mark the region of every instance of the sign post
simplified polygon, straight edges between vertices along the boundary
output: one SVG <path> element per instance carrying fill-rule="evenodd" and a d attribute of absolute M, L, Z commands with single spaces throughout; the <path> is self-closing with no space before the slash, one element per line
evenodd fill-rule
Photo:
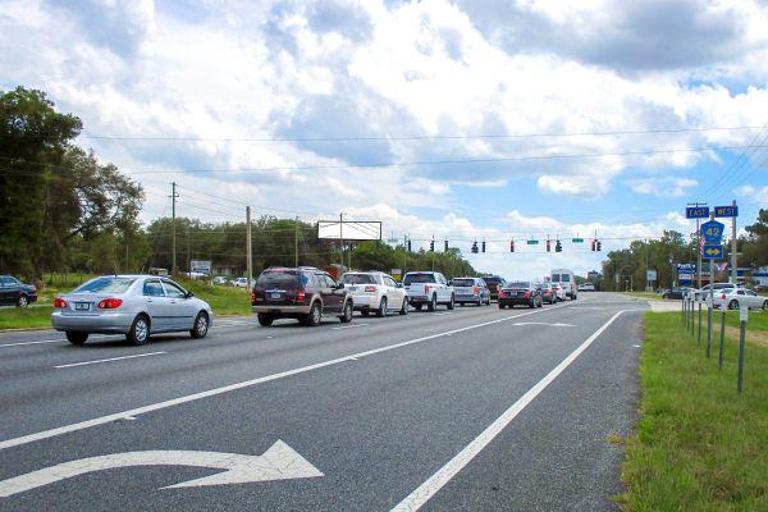
<path fill-rule="evenodd" d="M 724 352 L 724 336 L 726 313 L 724 306 L 721 310 L 721 317 L 720 334 L 719 357 L 719 368 L 721 371 L 723 366 Z"/>
<path fill-rule="evenodd" d="M 731 206 L 718 206 L 714 208 L 716 217 L 725 218 L 729 217 L 732 219 L 731 248 L 731 274 L 730 283 L 737 284 L 737 227 L 738 207 L 734 199 Z"/>
<path fill-rule="evenodd" d="M 740 307 L 740 333 L 739 346 L 738 369 L 738 376 L 737 389 L 740 394 L 743 389 L 744 358 L 746 326 L 748 319 L 748 307 Z"/>
<path fill-rule="evenodd" d="M 701 246 L 701 237 L 700 233 L 701 219 L 709 217 L 710 214 L 708 205 L 698 203 L 689 203 L 688 207 L 686 207 L 686 219 L 696 219 L 697 245 Z M 702 262 L 701 254 L 700 251 L 697 261 L 697 286 L 700 290 L 702 286 L 701 276 Z"/>
<path fill-rule="evenodd" d="M 701 225 L 700 234 L 704 241 L 700 253 L 702 257 L 709 260 L 710 272 L 709 295 L 707 302 L 707 321 L 708 325 L 707 342 L 707 358 L 711 358 L 712 324 L 712 312 L 714 300 L 714 259 L 722 259 L 723 253 L 722 238 L 725 226 L 721 223 L 715 220 L 715 212 L 713 212 L 709 221 Z"/>

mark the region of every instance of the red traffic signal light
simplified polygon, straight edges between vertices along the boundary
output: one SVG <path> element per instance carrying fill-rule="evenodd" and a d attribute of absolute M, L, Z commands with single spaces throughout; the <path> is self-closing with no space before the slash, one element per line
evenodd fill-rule
<path fill-rule="evenodd" d="M 513 241 L 510 241 L 510 252 L 514 253 L 515 249 L 514 239 Z"/>

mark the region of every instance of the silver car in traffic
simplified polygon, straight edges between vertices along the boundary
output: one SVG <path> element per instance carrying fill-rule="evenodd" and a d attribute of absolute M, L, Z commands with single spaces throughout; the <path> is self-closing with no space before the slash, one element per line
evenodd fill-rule
<path fill-rule="evenodd" d="M 204 338 L 213 322 L 213 312 L 207 303 L 195 297 L 177 283 L 166 277 L 145 275 L 114 275 L 98 277 L 86 282 L 70 293 L 56 297 L 54 301 L 55 310 L 51 317 L 53 326 L 56 330 L 65 332 L 67 338 L 72 344 L 81 345 L 87 341 L 89 334 L 125 334 L 128 341 L 140 346 L 147 343 L 151 334 L 188 331 L 193 338 Z"/>

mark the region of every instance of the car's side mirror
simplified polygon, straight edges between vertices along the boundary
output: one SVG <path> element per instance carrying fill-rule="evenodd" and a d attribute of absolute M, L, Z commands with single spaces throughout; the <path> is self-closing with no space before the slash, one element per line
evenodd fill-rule
<path fill-rule="evenodd" d="M 194 297 L 194 294 L 190 291 L 189 290 L 186 294 L 185 298 L 190 298 Z"/>
<path fill-rule="evenodd" d="M 397 283 L 395 284 L 396 288 L 403 288 L 403 284 L 401 283 Z"/>

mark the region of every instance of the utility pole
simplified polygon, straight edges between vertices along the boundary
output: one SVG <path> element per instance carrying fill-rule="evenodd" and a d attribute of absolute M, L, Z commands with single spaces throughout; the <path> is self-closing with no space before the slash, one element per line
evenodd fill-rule
<path fill-rule="evenodd" d="M 298 241 L 299 229 L 298 230 L 299 224 L 299 220 L 298 215 L 295 219 L 295 234 L 294 241 L 295 263 L 295 267 L 299 267 Z"/>
<path fill-rule="evenodd" d="M 344 251 L 343 228 L 343 213 L 340 212 L 339 217 L 340 252 L 340 262 L 341 266 L 340 267 L 339 272 L 342 273 L 344 269 Z"/>
<path fill-rule="evenodd" d="M 735 214 L 732 218 L 732 226 L 731 249 L 731 282 L 736 285 L 738 276 L 737 269 L 737 218 Z M 732 202 L 733 207 L 736 208 L 737 204 L 734 199 Z"/>
<path fill-rule="evenodd" d="M 406 272 L 407 260 L 408 248 L 407 246 L 408 238 L 407 234 L 404 234 L 403 239 L 404 237 L 403 256 L 403 267 L 401 270 L 401 283 Z"/>
<path fill-rule="evenodd" d="M 696 220 L 696 241 L 697 263 L 696 269 L 697 277 L 697 286 L 700 290 L 702 286 L 702 266 L 701 243 L 701 236 L 700 229 L 701 221 L 698 217 Z M 706 203 L 694 202 L 696 203 L 688 203 L 688 206 L 700 207 L 701 206 L 706 206 Z"/>
<path fill-rule="evenodd" d="M 172 275 L 175 275 L 177 270 L 176 259 L 176 200 L 179 196 L 176 191 L 177 184 L 174 182 L 172 182 L 172 192 L 171 196 L 172 200 Z"/>
<path fill-rule="evenodd" d="M 248 293 L 252 290 L 250 290 L 253 273 L 252 262 L 252 253 L 251 212 L 250 206 L 246 206 L 246 254 L 247 260 L 246 264 L 247 268 L 247 285 L 245 288 Z"/>

